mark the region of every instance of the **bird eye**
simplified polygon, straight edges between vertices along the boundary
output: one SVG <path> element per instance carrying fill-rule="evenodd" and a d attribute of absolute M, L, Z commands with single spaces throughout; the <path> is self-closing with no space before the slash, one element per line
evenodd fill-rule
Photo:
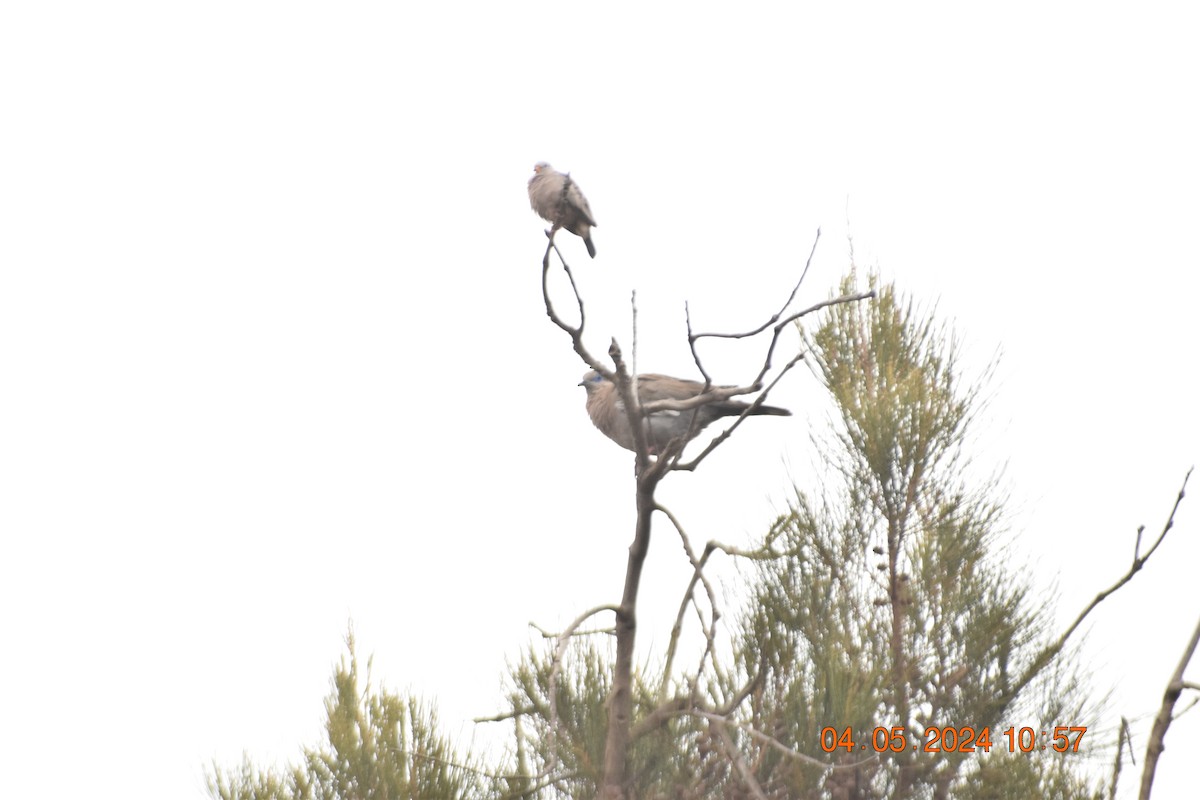
<path fill-rule="evenodd" d="M 598 373 L 592 378 L 593 382 L 601 382 L 604 380 L 603 375 L 602 375 Z"/>

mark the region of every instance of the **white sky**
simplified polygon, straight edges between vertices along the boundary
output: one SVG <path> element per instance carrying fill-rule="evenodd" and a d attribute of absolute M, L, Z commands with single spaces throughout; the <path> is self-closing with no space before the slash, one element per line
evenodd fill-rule
<path fill-rule="evenodd" d="M 271 3 L 8 3 L 0 12 L 0 651 L 6 795 L 202 797 L 205 763 L 286 760 L 321 737 L 322 699 L 350 617 L 380 682 L 437 699 L 449 731 L 466 741 L 471 717 L 499 711 L 503 666 L 529 639 L 529 620 L 551 628 L 619 595 L 632 520 L 631 457 L 591 429 L 577 382 L 584 368 L 544 315 L 538 287 L 544 224 L 529 211 L 524 185 L 538 159 L 573 173 L 597 212 L 596 261 L 563 237 L 589 304 L 589 343 L 601 353 L 611 335 L 628 345 L 629 291 L 638 290 L 640 368 L 689 376 L 682 302 L 702 329 L 748 328 L 776 306 L 797 275 L 818 226 L 824 234 L 801 302 L 823 298 L 848 265 L 847 218 L 857 258 L 955 323 L 974 370 L 1002 350 L 979 457 L 1006 466 L 1017 546 L 1045 587 L 1057 578 L 1064 622 L 1127 567 L 1138 523 L 1157 531 L 1200 448 L 1196 369 L 1198 155 L 1196 11 L 1187 3 L 1006 4 L 989 13 L 960 4 L 779 4 L 733 12 L 728 4 L 537 4 Z M 1151 717 L 1199 614 L 1200 509 L 1188 498 L 1159 557 L 1092 617 L 1087 652 L 1100 688 L 1115 687 L 1112 712 L 1132 717 L 1140 766 Z M 787 502 L 789 479 L 819 480 L 807 435 L 819 417 L 750 423 L 697 474 L 673 477 L 663 494 L 697 539 L 749 543 Z M 646 571 L 642 653 L 660 652 L 686 573 L 676 541 L 660 526 Z M 1194 712 L 1170 729 L 1155 796 L 1176 797 L 1195 784 L 1200 725 Z M 704 356 L 719 381 L 747 379 L 759 353 L 715 347 Z M 802 370 L 772 400 L 803 412 L 820 393 Z M 1122 797 L 1133 797 L 1136 770 L 1125 769 Z"/>

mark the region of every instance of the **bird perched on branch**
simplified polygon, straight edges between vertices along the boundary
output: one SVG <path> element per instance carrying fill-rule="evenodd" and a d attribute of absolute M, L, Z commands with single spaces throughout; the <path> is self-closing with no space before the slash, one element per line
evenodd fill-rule
<path fill-rule="evenodd" d="M 659 452 L 673 439 L 687 435 L 690 429 L 693 439 L 703 428 L 722 417 L 741 415 L 752 404 L 732 399 L 711 402 L 686 411 L 670 410 L 657 411 L 646 415 L 645 424 L 647 444 L 651 454 Z M 603 433 L 625 449 L 635 450 L 634 440 L 618 387 L 593 369 L 585 374 L 581 383 L 587 393 L 586 407 L 593 424 Z M 705 388 L 702 382 L 675 378 L 659 374 L 642 374 L 637 377 L 637 389 L 643 406 L 659 400 L 687 400 L 703 393 Z M 762 405 L 750 411 L 750 415 L 790 416 L 791 412 L 784 408 Z"/>
<path fill-rule="evenodd" d="M 534 168 L 535 175 L 528 181 L 528 191 L 532 208 L 543 218 L 553 224 L 549 236 L 562 227 L 582 238 L 590 257 L 595 258 L 595 248 L 591 238 L 591 228 L 596 225 L 588 202 L 573 179 L 567 174 L 556 171 L 547 162 L 538 162 Z"/>

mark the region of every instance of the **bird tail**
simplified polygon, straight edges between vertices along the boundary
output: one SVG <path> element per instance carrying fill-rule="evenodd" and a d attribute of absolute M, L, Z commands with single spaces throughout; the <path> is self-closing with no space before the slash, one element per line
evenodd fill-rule
<path fill-rule="evenodd" d="M 765 415 L 790 416 L 791 412 L 787 409 L 780 407 L 766 405 L 762 405 L 755 409 L 750 415 Z"/>
<path fill-rule="evenodd" d="M 714 410 L 719 417 L 734 416 L 741 416 L 750 404 L 740 401 L 727 401 L 722 403 L 714 403 L 706 407 Z M 785 408 L 767 405 L 761 405 L 749 412 L 749 416 L 764 415 L 790 416 L 791 412 Z"/>
<path fill-rule="evenodd" d="M 594 258 L 596 254 L 595 247 L 589 234 L 588 236 L 583 239 L 590 257 Z"/>

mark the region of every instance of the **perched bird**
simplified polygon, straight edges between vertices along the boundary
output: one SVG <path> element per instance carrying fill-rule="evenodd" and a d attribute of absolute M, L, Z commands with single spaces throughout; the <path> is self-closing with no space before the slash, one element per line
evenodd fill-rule
<path fill-rule="evenodd" d="M 751 403 L 728 399 L 709 403 L 687 411 L 664 410 L 651 413 L 645 419 L 647 443 L 651 453 L 660 452 L 671 440 L 686 435 L 691 428 L 693 438 L 705 427 L 721 417 L 740 415 Z M 603 433 L 625 449 L 635 450 L 633 435 L 617 385 L 593 370 L 585 373 L 582 383 L 587 393 L 586 407 L 593 424 Z M 665 399 L 685 400 L 704 393 L 704 384 L 697 381 L 680 379 L 658 374 L 643 374 L 638 376 L 637 386 L 641 403 L 646 404 Z M 792 413 L 785 408 L 763 405 L 752 410 L 751 415 L 769 415 L 788 416 Z M 697 419 L 693 428 L 692 416 Z"/>
<path fill-rule="evenodd" d="M 591 228 L 596 226 L 588 202 L 572 178 L 555 170 L 547 162 L 539 162 L 534 167 L 535 175 L 528 181 L 528 191 L 532 208 L 543 218 L 552 223 L 551 235 L 561 227 L 583 238 L 590 257 L 595 258 L 595 248 L 591 238 Z"/>

